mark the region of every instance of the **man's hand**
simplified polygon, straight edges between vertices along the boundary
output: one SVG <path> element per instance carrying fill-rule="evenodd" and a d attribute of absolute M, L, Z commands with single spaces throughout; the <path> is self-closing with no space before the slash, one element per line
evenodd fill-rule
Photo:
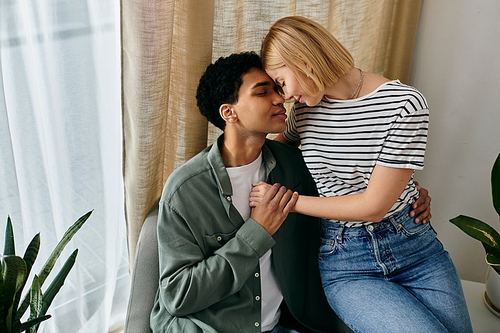
<path fill-rule="evenodd" d="M 273 185 L 268 185 L 268 190 L 265 194 L 259 201 L 259 203 L 254 205 L 250 217 L 256 221 L 272 236 L 279 228 L 295 205 L 298 199 L 298 193 L 287 189 L 279 184 L 277 183 Z"/>
<path fill-rule="evenodd" d="M 418 182 L 414 182 L 419 192 L 419 197 L 412 206 L 413 210 L 409 213 L 411 217 L 417 216 L 414 223 L 419 223 L 421 222 L 425 224 L 430 221 L 431 217 L 431 210 L 430 206 L 431 198 L 428 194 L 428 192 L 426 189 L 419 186 Z"/>

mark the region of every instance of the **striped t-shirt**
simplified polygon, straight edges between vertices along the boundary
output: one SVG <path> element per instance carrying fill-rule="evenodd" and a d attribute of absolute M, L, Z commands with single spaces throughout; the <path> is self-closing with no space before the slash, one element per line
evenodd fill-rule
<path fill-rule="evenodd" d="M 396 80 L 385 83 L 369 94 L 353 100 L 336 100 L 325 98 L 317 105 L 313 107 L 297 103 L 292 107 L 284 136 L 288 141 L 299 141 L 305 161 L 316 183 L 320 196 L 329 197 L 361 193 L 365 191 L 375 164 L 390 167 L 423 170 L 428 129 L 429 111 L 425 98 L 419 91 Z M 419 197 L 412 176 L 404 191 L 385 217 L 391 215 L 411 204 Z M 349 226 L 358 226 L 370 223 L 334 221 Z"/>

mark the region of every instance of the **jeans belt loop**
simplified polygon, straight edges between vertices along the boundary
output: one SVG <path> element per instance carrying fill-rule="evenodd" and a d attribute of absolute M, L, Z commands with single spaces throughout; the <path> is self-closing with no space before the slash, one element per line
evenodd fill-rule
<path fill-rule="evenodd" d="M 393 216 L 388 217 L 389 222 L 391 223 L 394 228 L 397 234 L 401 232 L 402 225 L 397 223 L 394 217 L 395 214 L 391 215 Z"/>
<path fill-rule="evenodd" d="M 339 229 L 338 230 L 336 238 L 336 240 L 340 245 L 342 242 L 343 237 L 343 233 L 345 226 L 345 225 L 341 225 Z"/>

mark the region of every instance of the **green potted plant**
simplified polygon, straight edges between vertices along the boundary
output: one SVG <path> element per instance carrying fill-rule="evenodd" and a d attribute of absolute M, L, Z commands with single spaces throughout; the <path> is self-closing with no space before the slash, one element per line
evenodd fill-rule
<path fill-rule="evenodd" d="M 470 236 L 482 242 L 484 248 L 486 253 L 486 261 L 491 268 L 488 272 L 486 284 L 485 302 L 490 310 L 500 317 L 500 236 L 498 232 L 489 225 L 477 219 L 467 216 L 461 215 L 450 220 L 454 224 Z M 500 216 L 500 155 L 499 153 L 493 166 L 491 174 L 491 184 L 493 204 L 495 210 Z"/>
<path fill-rule="evenodd" d="M 0 265 L 0 332 L 11 333 L 17 333 L 25 331 L 32 333 L 38 332 L 39 323 L 51 317 L 46 313 L 54 298 L 62 286 L 76 259 L 78 248 L 72 253 L 51 283 L 43 294 L 41 288 L 56 262 L 65 246 L 90 216 L 91 211 L 81 217 L 68 229 L 47 260 L 38 275 L 34 275 L 33 281 L 22 302 L 21 301 L 22 292 L 27 282 L 33 265 L 38 254 L 40 243 L 40 237 L 38 233 L 31 241 L 22 257 L 16 255 L 13 229 L 10 216 L 7 220 L 4 251 Z M 30 317 L 22 323 L 21 318 L 30 306 Z"/>

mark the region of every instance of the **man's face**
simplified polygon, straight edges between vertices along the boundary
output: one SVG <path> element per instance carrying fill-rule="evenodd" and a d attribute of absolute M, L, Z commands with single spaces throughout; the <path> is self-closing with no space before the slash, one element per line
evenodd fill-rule
<path fill-rule="evenodd" d="M 242 84 L 239 91 L 238 102 L 233 105 L 233 111 L 237 114 L 239 127 L 244 135 L 248 135 L 253 133 L 257 134 L 280 133 L 284 131 L 286 127 L 285 121 L 287 117 L 283 106 L 284 100 L 275 90 L 275 84 L 265 72 L 256 68 L 254 68 L 242 76 Z"/>

